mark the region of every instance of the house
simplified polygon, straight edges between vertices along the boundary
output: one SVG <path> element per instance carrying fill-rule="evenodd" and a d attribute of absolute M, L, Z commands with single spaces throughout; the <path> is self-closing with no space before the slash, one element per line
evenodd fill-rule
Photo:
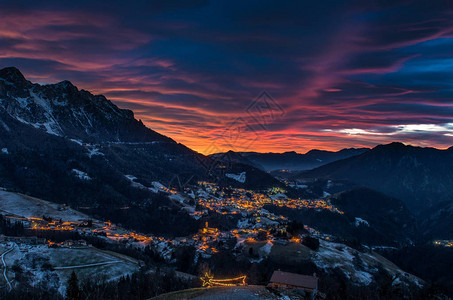
<path fill-rule="evenodd" d="M 84 247 L 88 246 L 86 241 L 84 240 L 65 240 L 62 244 L 63 247 L 67 247 L 71 248 Z"/>
<path fill-rule="evenodd" d="M 318 278 L 315 273 L 313 276 L 308 275 L 304 275 L 286 272 L 279 271 L 274 271 L 274 272 L 268 285 L 268 287 L 275 288 L 288 288 L 301 289 L 311 294 L 312 298 L 316 295 L 318 287 Z"/>
<path fill-rule="evenodd" d="M 286 246 L 289 242 L 286 240 L 282 239 L 278 239 L 273 242 L 274 244 Z M 274 275 L 275 273 L 277 271 L 274 271 Z"/>
<path fill-rule="evenodd" d="M 11 242 L 13 242 L 19 244 L 38 245 L 47 243 L 47 240 L 44 238 L 39 238 L 34 236 L 30 237 L 20 237 L 6 236 L 2 236 L 4 237 L 0 237 L 0 241 Z"/>

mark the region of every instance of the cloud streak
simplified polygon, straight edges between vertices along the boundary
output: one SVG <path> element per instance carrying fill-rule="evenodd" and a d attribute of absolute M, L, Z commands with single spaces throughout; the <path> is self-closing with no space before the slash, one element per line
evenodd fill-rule
<path fill-rule="evenodd" d="M 453 42 L 453 8 L 447 5 L 400 1 L 387 3 L 324 1 L 320 3 L 256 1 L 239 2 L 234 5 L 226 1 L 165 1 L 165 5 L 157 1 L 137 2 L 125 7 L 121 2 L 81 1 L 76 5 L 59 1 L 36 2 L 22 0 L 0 4 L 0 65 L 4 67 L 14 65 L 21 69 L 30 80 L 45 84 L 68 79 L 81 88 L 104 94 L 121 107 L 133 109 L 138 117 L 151 128 L 169 136 L 200 152 L 213 150 L 297 151 L 303 152 L 312 148 L 329 149 L 369 146 L 396 140 L 424 146 L 448 147 L 453 144 L 451 125 L 453 110 L 451 71 Z M 270 94 L 285 113 L 263 126 L 256 121 L 271 111 L 265 109 L 251 114 L 247 109 L 264 89 Z"/>

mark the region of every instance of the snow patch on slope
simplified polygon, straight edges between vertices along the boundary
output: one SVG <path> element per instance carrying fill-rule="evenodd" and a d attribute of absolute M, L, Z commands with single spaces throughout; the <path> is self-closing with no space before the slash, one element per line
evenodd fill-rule
<path fill-rule="evenodd" d="M 227 173 L 224 175 L 229 178 L 230 178 L 242 183 L 245 183 L 246 179 L 246 172 L 243 172 L 239 174 Z"/>
<path fill-rule="evenodd" d="M 68 207 L 25 195 L 4 191 L 0 190 L 0 210 L 6 213 L 29 218 L 43 215 L 51 217 L 55 219 L 63 219 L 69 221 L 76 221 L 82 219 L 91 219 L 86 215 Z"/>
<path fill-rule="evenodd" d="M 11 131 L 9 127 L 1 120 L 0 119 L 0 123 L 4 129 L 8 132 L 10 132 Z"/>
<path fill-rule="evenodd" d="M 83 146 L 83 142 L 79 140 L 75 139 L 70 139 L 71 141 L 80 145 L 81 146 Z"/>
<path fill-rule="evenodd" d="M 370 226 L 368 222 L 368 221 L 365 220 L 358 217 L 355 217 L 355 226 L 358 227 L 361 225 L 367 226 L 368 227 Z"/>
<path fill-rule="evenodd" d="M 87 173 L 76 169 L 72 169 L 72 172 L 76 174 L 75 175 L 80 179 L 85 180 L 91 180 L 91 178 Z"/>
<path fill-rule="evenodd" d="M 267 242 L 265 245 L 259 248 L 258 252 L 260 256 L 269 256 L 270 253 L 273 245 L 271 242 Z"/>
<path fill-rule="evenodd" d="M 93 156 L 104 156 L 104 153 L 100 152 L 100 150 L 94 145 L 88 144 L 87 148 L 88 152 L 88 156 L 91 158 Z"/>
<path fill-rule="evenodd" d="M 403 271 L 389 261 L 374 252 L 360 252 L 343 244 L 336 243 L 320 240 L 320 246 L 318 251 L 313 251 L 312 255 L 312 259 L 318 268 L 322 269 L 328 272 L 336 268 L 340 269 L 343 273 L 353 284 L 366 286 L 372 283 L 374 275 L 378 273 L 379 268 L 383 268 L 393 276 L 398 279 L 406 285 L 414 284 L 420 287 L 423 285 L 423 281 L 416 277 Z"/>

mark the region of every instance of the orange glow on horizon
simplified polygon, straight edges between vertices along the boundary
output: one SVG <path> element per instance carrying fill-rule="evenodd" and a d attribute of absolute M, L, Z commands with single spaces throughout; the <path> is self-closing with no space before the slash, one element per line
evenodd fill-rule
<path fill-rule="evenodd" d="M 215 131 L 211 136 L 209 130 L 205 130 L 201 128 L 186 128 L 182 126 L 171 125 L 167 126 L 158 121 L 145 121 L 142 119 L 143 123 L 148 127 L 175 140 L 194 150 L 205 155 L 222 152 L 226 152 L 230 150 L 238 152 L 254 152 L 267 153 L 269 152 L 280 153 L 292 151 L 303 154 L 313 149 L 331 151 L 338 151 L 347 148 L 372 148 L 380 144 L 385 144 L 397 141 L 410 145 L 424 147 L 432 147 L 440 149 L 446 149 L 450 146 L 423 141 L 412 140 L 406 141 L 399 139 L 390 139 L 384 136 L 353 136 L 337 134 L 305 132 L 293 133 L 297 138 L 294 137 L 290 134 L 283 132 L 278 133 L 282 137 L 272 137 L 276 133 L 264 132 L 257 137 L 253 134 L 249 137 L 238 138 L 233 145 L 229 144 L 227 139 L 222 137 L 214 138 L 219 135 Z M 136 114 L 137 119 L 145 118 L 149 118 L 149 116 L 143 116 Z"/>

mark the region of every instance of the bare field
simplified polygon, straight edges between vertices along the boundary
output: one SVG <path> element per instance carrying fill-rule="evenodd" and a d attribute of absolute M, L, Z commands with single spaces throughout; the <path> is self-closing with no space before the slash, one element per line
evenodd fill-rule
<path fill-rule="evenodd" d="M 4 191 L 0 190 L 0 212 L 25 217 L 33 217 L 50 216 L 55 219 L 62 219 L 66 221 L 76 221 L 82 219 L 89 219 L 89 217 L 84 214 L 67 207 L 40 199 L 21 194 Z"/>
<path fill-rule="evenodd" d="M 138 262 L 132 258 L 116 253 L 114 255 L 109 252 L 90 247 L 78 249 L 79 248 L 50 248 L 46 245 L 33 246 L 21 245 L 22 252 L 16 245 L 13 251 L 5 255 L 4 259 L 8 267 L 7 277 L 14 280 L 14 273 L 10 268 L 15 264 L 20 266 L 23 270 L 32 274 L 36 283 L 49 272 L 54 274 L 58 277 L 60 291 L 65 285 L 73 270 L 81 280 L 88 278 L 93 279 L 113 280 L 137 271 L 139 267 Z M 6 249 L 10 248 L 4 244 L 0 246 L 0 254 Z M 4 282 L 0 281 L 0 284 Z"/>
<path fill-rule="evenodd" d="M 290 264 L 297 264 L 306 261 L 310 260 L 310 249 L 302 244 L 292 243 L 286 245 L 282 245 L 274 244 L 271 250 L 269 257 L 272 260 L 277 263 Z"/>

